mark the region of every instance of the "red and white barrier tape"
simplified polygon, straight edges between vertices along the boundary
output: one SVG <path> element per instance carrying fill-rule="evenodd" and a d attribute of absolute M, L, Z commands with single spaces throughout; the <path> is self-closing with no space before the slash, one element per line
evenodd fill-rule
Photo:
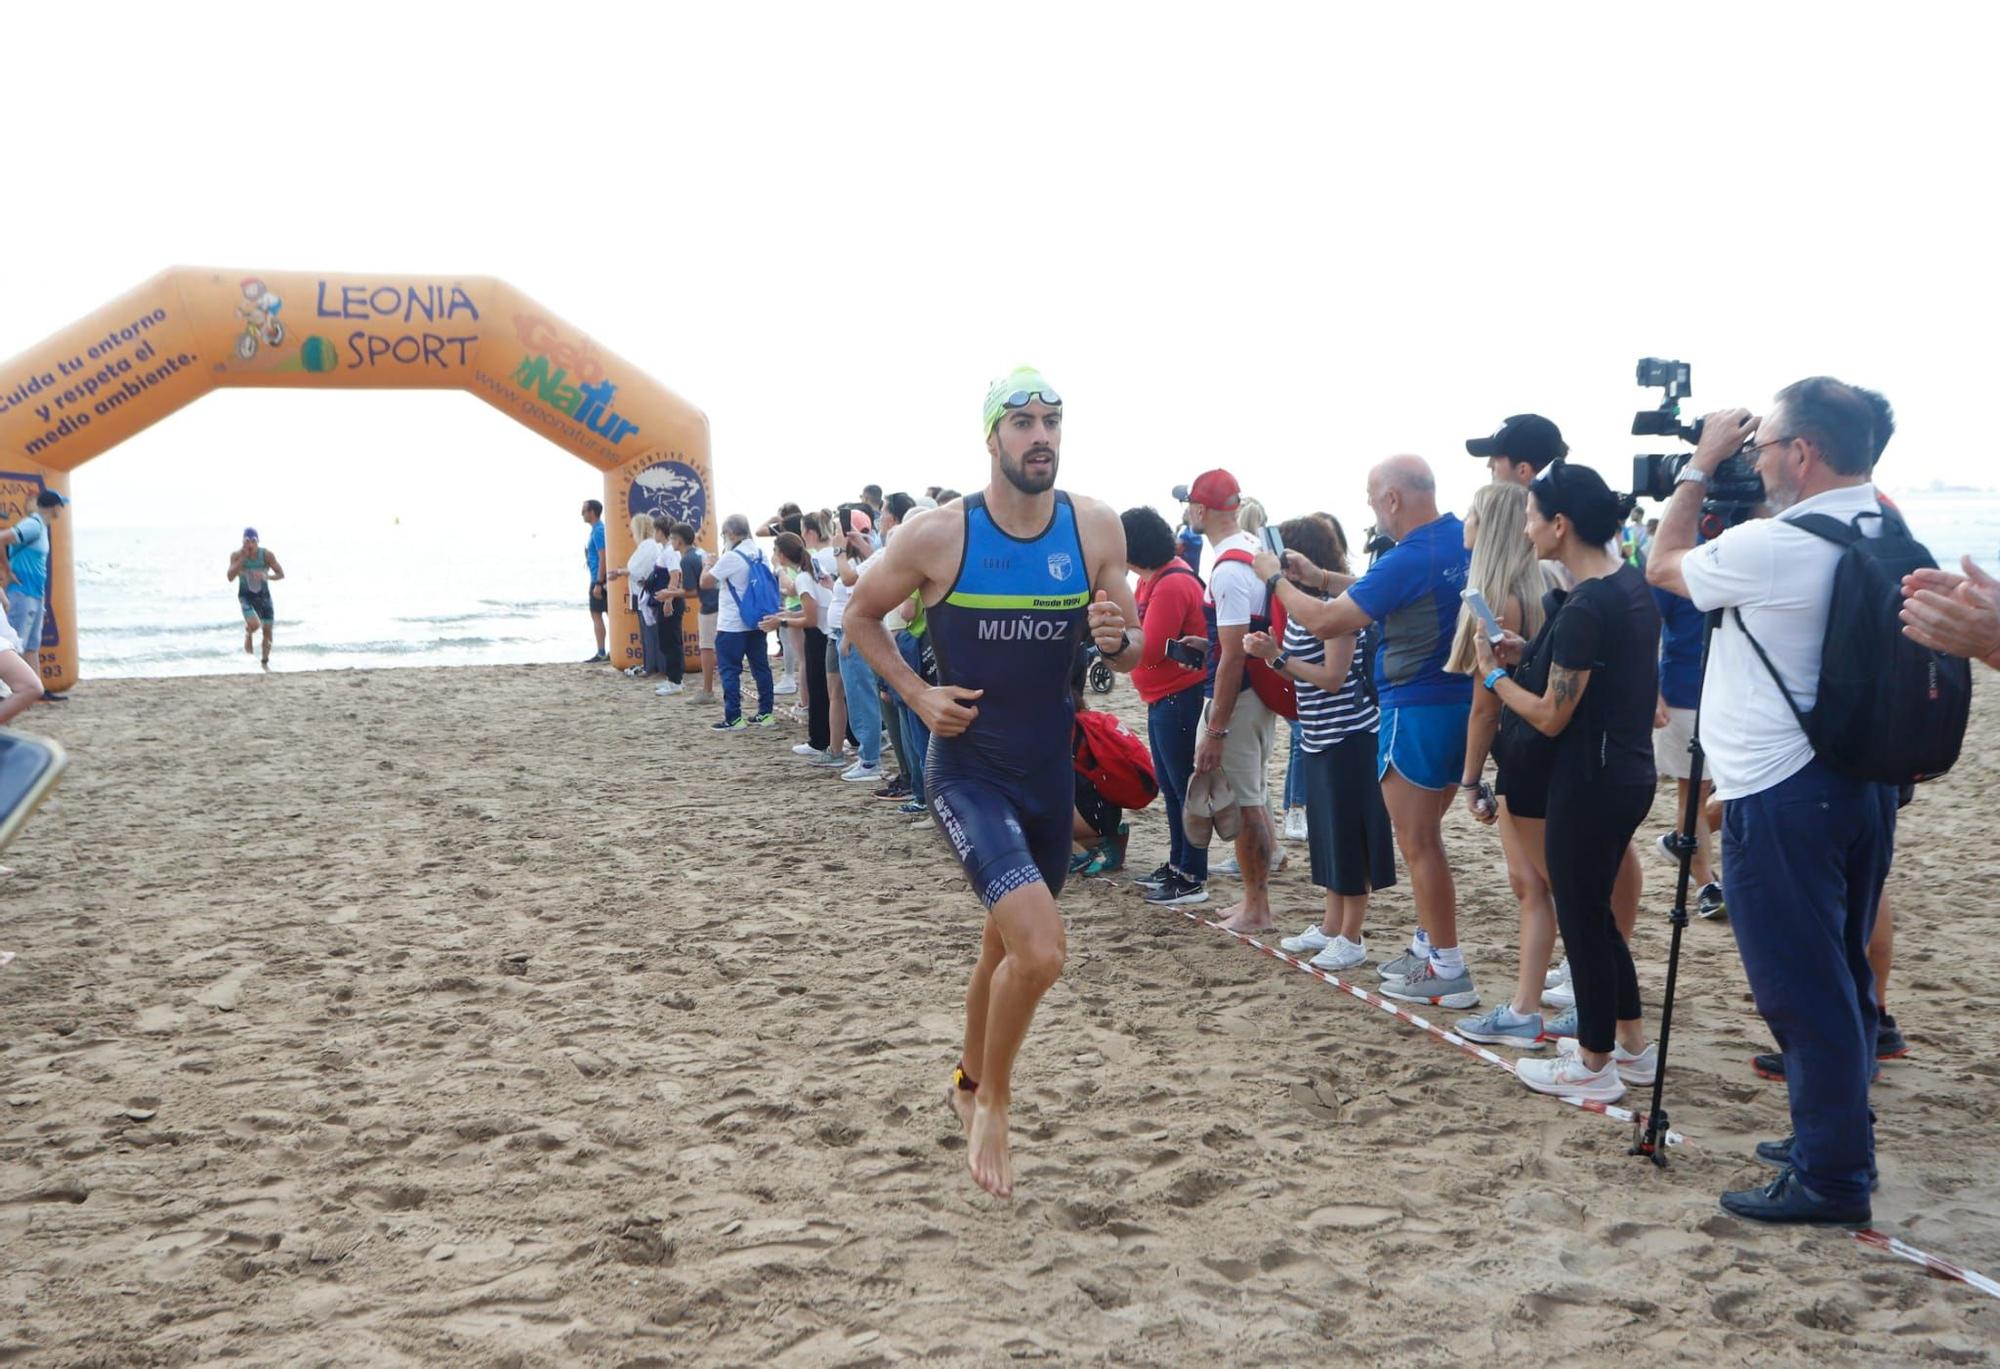
<path fill-rule="evenodd" d="M 1924 1268 L 1935 1276 L 1961 1282 L 1992 1297 L 2000 1298 L 2000 1282 L 1974 1271 L 1969 1270 L 1916 1249 L 1897 1239 L 1875 1229 L 1852 1232 L 1855 1239 L 1862 1244 L 1885 1251 Z"/>
<path fill-rule="evenodd" d="M 1423 1030 L 1468 1054 L 1513 1075 L 1515 1063 L 1498 1054 L 1434 1024 L 1395 1003 L 1292 956 L 1249 935 L 1235 931 L 1184 909 L 1176 909 L 1188 920 L 1224 933 L 1260 952 L 1347 993 L 1362 1001 Z M 1638 1119 L 1631 1110 L 1594 1100 L 1582 1100 L 1554 1095 L 1542 1095 L 1629 1125 L 1637 1125 Z M 1670 1130 L 1665 1135 L 1665 1144 L 1679 1146 L 1686 1140 L 1680 1133 Z"/>
<path fill-rule="evenodd" d="M 1513 1074 L 1514 1062 L 1438 1026 L 1392 1002 L 1262 942 L 1258 938 L 1235 931 L 1181 908 L 1181 915 L 1194 923 L 1222 932 L 1264 954 L 1339 989 L 1462 1050 L 1472 1056 Z M 1935 1276 L 1959 1282 L 1993 1297 L 2000 1298 L 2000 1282 L 1922 1251 L 1880 1231 L 1870 1229 L 1851 1233 L 1858 1242 L 1923 1267 Z M 1630 1110 L 1600 1102 L 1558 1098 L 1562 1102 L 1632 1125 L 1637 1120 Z M 1676 1146 L 1686 1140 L 1678 1132 L 1668 1131 L 1665 1143 Z"/>

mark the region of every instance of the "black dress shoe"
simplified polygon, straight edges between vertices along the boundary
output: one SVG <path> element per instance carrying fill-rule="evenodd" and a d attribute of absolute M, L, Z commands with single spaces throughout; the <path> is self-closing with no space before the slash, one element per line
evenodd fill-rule
<path fill-rule="evenodd" d="M 1774 1052 L 1753 1055 L 1751 1063 L 1753 1072 L 1762 1078 L 1783 1082 L 1785 1075 L 1782 1052 Z M 1886 1035 L 1878 1034 L 1878 1061 L 1873 1068 L 1870 1083 L 1879 1082 L 1881 1075 L 1879 1060 L 1894 1057 L 1883 1052 L 1883 1044 L 1887 1039 Z M 1895 1031 L 1895 1039 L 1902 1047 L 1895 1054 L 1907 1054 L 1907 1044 L 1902 1042 L 1901 1032 Z M 1893 1025 L 1888 1029 L 1894 1031 Z"/>
<path fill-rule="evenodd" d="M 1755 1156 L 1759 1161 L 1780 1169 L 1789 1169 L 1791 1165 L 1791 1155 L 1795 1136 L 1787 1136 L 1780 1140 L 1759 1142 L 1755 1148 Z M 1870 1191 L 1879 1190 L 1879 1170 L 1871 1166 L 1870 1173 Z"/>
<path fill-rule="evenodd" d="M 1869 1202 L 1837 1203 L 1812 1194 L 1798 1178 L 1794 1170 L 1788 1167 L 1783 1169 L 1775 1181 L 1766 1187 L 1726 1192 L 1721 1195 L 1720 1204 L 1725 1211 L 1744 1219 L 1774 1223 L 1850 1226 L 1867 1225 L 1873 1218 Z"/>

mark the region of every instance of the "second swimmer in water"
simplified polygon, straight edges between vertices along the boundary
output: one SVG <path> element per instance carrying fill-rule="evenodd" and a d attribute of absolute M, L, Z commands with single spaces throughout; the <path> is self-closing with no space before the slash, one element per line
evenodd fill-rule
<path fill-rule="evenodd" d="M 1036 371 L 1023 368 L 993 384 L 983 408 L 991 474 L 986 490 L 909 519 L 853 592 L 846 619 L 848 635 L 883 681 L 921 718 L 933 737 L 924 779 L 933 815 L 987 911 L 982 950 L 968 989 L 964 1047 L 951 1098 L 967 1131 L 969 1169 L 981 1189 L 1005 1198 L 1013 1191 L 1007 1117 L 1013 1062 L 1040 998 L 1062 972 L 1067 943 L 1056 902 L 1069 866 L 1073 814 L 1071 670 L 1087 632 L 1114 669 L 1128 671 L 1141 655 L 1122 627 L 1138 618 L 1126 575 L 1123 523 L 1107 504 L 1057 491 L 1063 400 Z M 940 683 L 928 686 L 891 643 L 882 618 L 915 593 L 923 595 Z M 1091 633 L 1100 613 L 1115 619 L 1114 627 Z"/>

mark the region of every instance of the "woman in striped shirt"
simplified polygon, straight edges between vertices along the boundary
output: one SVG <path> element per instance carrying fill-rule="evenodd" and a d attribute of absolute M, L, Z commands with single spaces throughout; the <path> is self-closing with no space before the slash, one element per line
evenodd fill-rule
<path fill-rule="evenodd" d="M 1244 647 L 1295 682 L 1304 772 L 1309 854 L 1313 882 L 1327 892 L 1323 921 L 1280 943 L 1290 953 L 1314 952 L 1312 965 L 1332 972 L 1354 968 L 1368 958 L 1363 937 L 1369 893 L 1396 883 L 1392 831 L 1377 779 L 1378 711 L 1370 673 L 1366 632 L 1321 640 L 1295 622 L 1288 622 L 1282 644 L 1267 633 L 1251 634 Z M 1281 526 L 1284 544 L 1322 569 L 1348 574 L 1347 560 L 1328 523 L 1308 517 Z"/>

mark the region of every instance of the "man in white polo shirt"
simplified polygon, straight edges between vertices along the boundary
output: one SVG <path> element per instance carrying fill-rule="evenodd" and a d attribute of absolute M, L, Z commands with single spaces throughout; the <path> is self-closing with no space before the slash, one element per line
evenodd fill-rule
<path fill-rule="evenodd" d="M 1687 597 L 1702 611 L 1727 609 L 1710 647 L 1700 711 L 1700 736 L 1725 812 L 1722 828 L 1725 897 L 1753 994 L 1783 1052 L 1794 1135 L 1757 1146 L 1758 1158 L 1781 1168 L 1775 1183 L 1721 1195 L 1726 1211 L 1762 1221 L 1843 1224 L 1869 1221 L 1875 1164 L 1869 1097 L 1878 1013 L 1866 948 L 1893 850 L 1896 793 L 1890 787 L 1844 776 L 1817 758 L 1772 670 L 1802 712 L 1817 701 L 1822 649 L 1840 546 L 1793 525 L 1790 519 L 1816 512 L 1879 534 L 1880 508 L 1870 475 L 1876 451 L 1875 412 L 1866 394 L 1821 376 L 1788 386 L 1761 420 L 1739 408 L 1710 415 L 1656 536 L 1646 572 L 1653 585 Z M 1696 532 L 1707 481 L 1726 458 L 1739 452 L 1756 463 L 1774 517 L 1746 522 L 1697 547 Z"/>

